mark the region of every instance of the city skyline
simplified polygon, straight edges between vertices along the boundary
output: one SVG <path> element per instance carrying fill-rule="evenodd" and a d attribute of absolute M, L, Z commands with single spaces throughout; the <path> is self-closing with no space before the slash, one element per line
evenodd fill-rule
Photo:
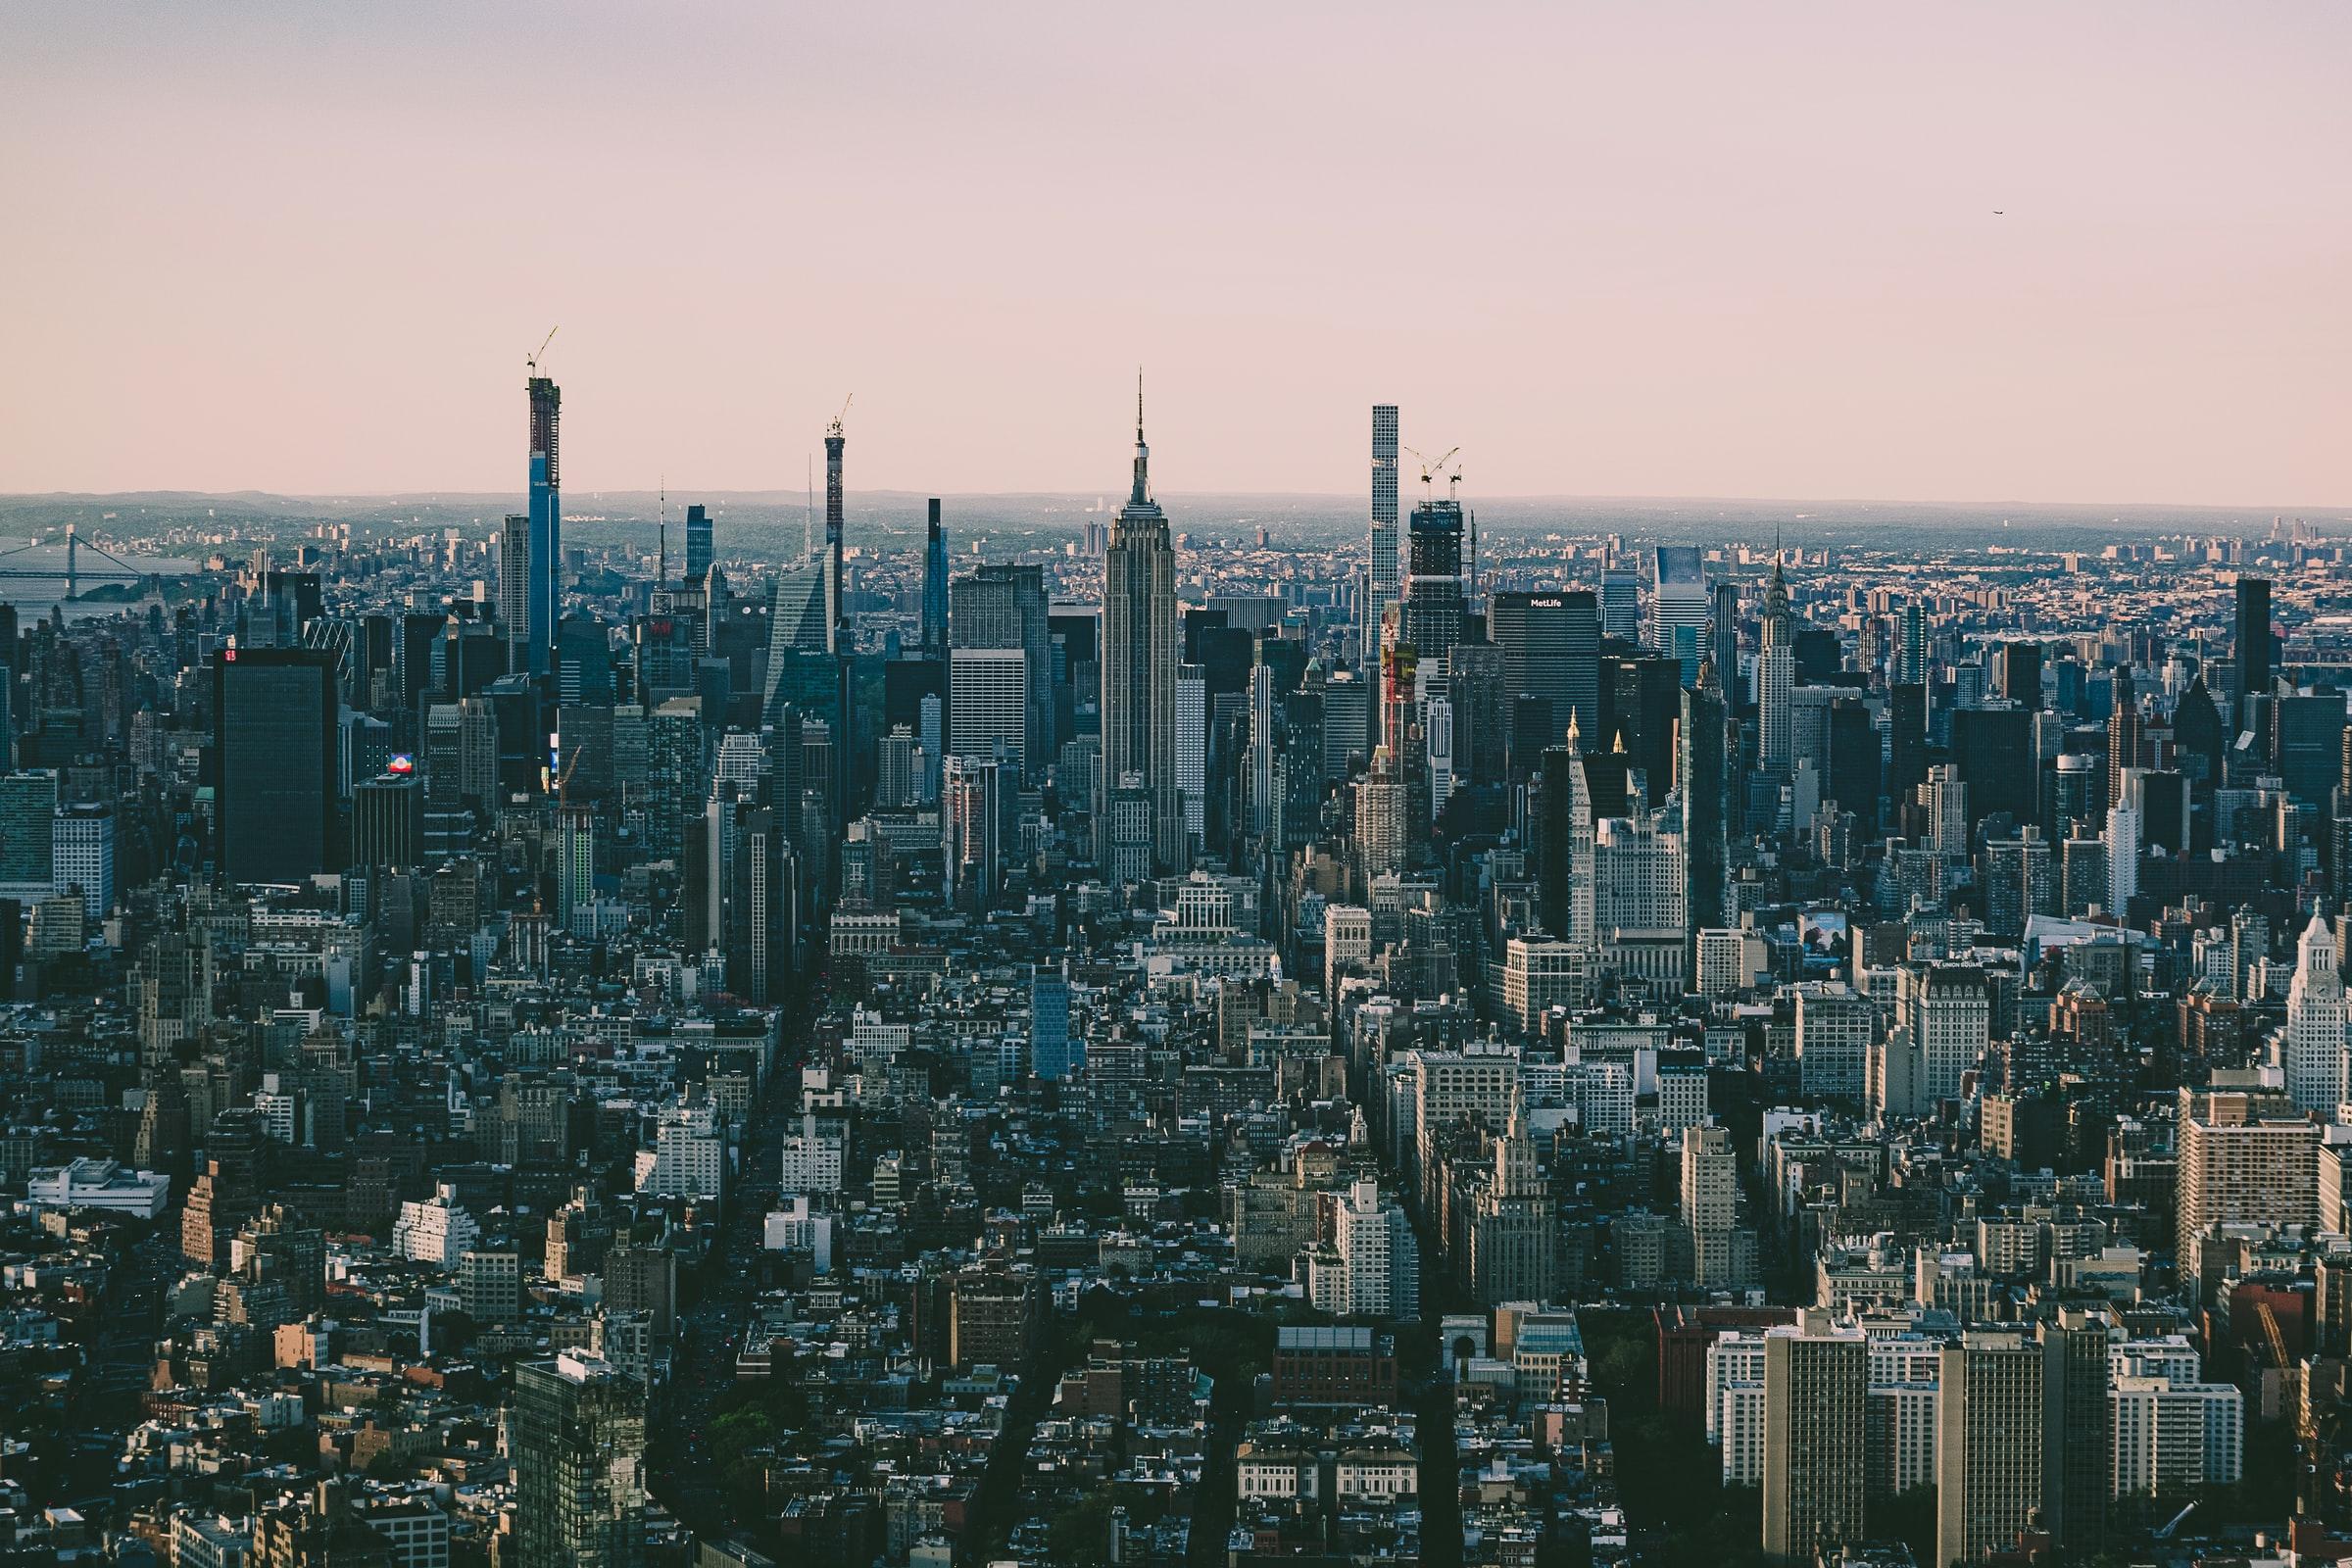
<path fill-rule="evenodd" d="M 1091 490 L 1117 436 L 1115 388 L 1141 359 L 1154 373 L 1167 493 L 1357 491 L 1364 403 L 1409 401 L 1433 443 L 1469 442 L 1468 493 L 2317 505 L 2350 496 L 2327 346 L 2352 325 L 2333 280 L 2352 242 L 2335 147 L 2352 129 L 2327 75 L 2352 25 L 2335 8 L 2282 7 L 2228 18 L 2109 8 L 1983 11 L 1963 33 L 1865 9 L 1823 6 L 1792 15 L 1468 12 L 1438 38 L 1314 7 L 1184 30 L 1063 11 L 772 17 L 724 7 L 649 37 L 609 11 L 407 12 L 289 28 L 262 10 L 155 11 L 132 35 L 99 13 L 46 12 L 0 70 L 0 132 L 18 152 L 28 222 L 0 278 L 47 308 L 13 324 L 0 490 L 403 493 L 501 483 L 510 377 L 551 324 L 550 371 L 570 389 L 574 494 L 682 479 L 710 491 L 790 487 L 847 393 L 868 481 L 915 493 Z M 1441 90 L 1461 112 L 1372 134 L 1413 91 Z M 784 94 L 754 90 L 768 61 L 826 63 Z M 504 74 L 519 59 L 560 74 L 521 108 Z M 1155 243 L 1118 243 L 1139 217 Z"/>

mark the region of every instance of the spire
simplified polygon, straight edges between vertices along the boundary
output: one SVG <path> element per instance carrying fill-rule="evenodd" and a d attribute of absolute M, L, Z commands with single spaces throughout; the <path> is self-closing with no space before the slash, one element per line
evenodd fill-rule
<path fill-rule="evenodd" d="M 1566 746 L 1573 757 L 1580 751 L 1581 732 L 1576 709 L 1572 707 L 1566 733 Z"/>
<path fill-rule="evenodd" d="M 1148 471 L 1149 452 L 1144 433 L 1144 413 L 1143 372 L 1139 366 L 1136 442 L 1130 504 L 1139 507 L 1149 504 L 1150 498 Z"/>

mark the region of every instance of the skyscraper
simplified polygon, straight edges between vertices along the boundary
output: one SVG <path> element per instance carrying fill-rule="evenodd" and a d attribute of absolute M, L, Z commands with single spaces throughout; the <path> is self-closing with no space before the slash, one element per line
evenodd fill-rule
<path fill-rule="evenodd" d="M 1863 1332 L 1811 1325 L 1770 1330 L 1764 1338 L 1763 1544 L 1767 1554 L 1780 1560 L 1812 1560 L 1820 1552 L 1865 1537 L 1866 1452 L 1862 1439 L 1868 1401 L 1869 1348 Z"/>
<path fill-rule="evenodd" d="M 1531 732 L 1522 734 L 1513 723 L 1510 766 L 1528 772 L 1540 764 L 1543 749 L 1559 743 L 1573 712 L 1584 732 L 1599 733 L 1599 621 L 1596 601 L 1590 589 L 1534 593 L 1499 591 L 1493 596 L 1488 618 L 1490 637 L 1501 653 L 1504 711 L 1515 714 L 1522 700 L 1534 701 Z"/>
<path fill-rule="evenodd" d="M 844 623 L 847 612 L 844 599 L 843 568 L 845 519 L 843 465 L 846 439 L 840 415 L 831 421 L 824 438 L 827 466 L 825 514 L 826 542 L 825 613 L 828 653 L 845 653 Z"/>
<path fill-rule="evenodd" d="M 1783 567 L 1777 557 L 1765 595 L 1756 679 L 1758 725 L 1758 770 L 1774 778 L 1786 778 L 1793 762 L 1793 732 L 1794 630 Z"/>
<path fill-rule="evenodd" d="M 1711 660 L 1701 665 L 1696 684 L 1681 694 L 1677 790 L 1682 806 L 1686 883 L 1686 976 L 1696 976 L 1695 943 L 1697 931 L 1730 925 L 1728 840 L 1730 772 L 1727 750 L 1727 717 L 1717 668 Z"/>
<path fill-rule="evenodd" d="M 559 620 L 559 579 L 561 553 L 560 390 L 552 378 L 533 374 L 526 383 L 529 412 L 529 514 L 527 538 L 527 601 L 520 630 L 525 646 L 523 657 L 515 661 L 516 667 L 538 674 L 549 670 Z"/>
<path fill-rule="evenodd" d="M 2237 728 L 2246 729 L 2245 696 L 2268 691 L 2273 681 L 2274 665 L 2271 612 L 2271 582 L 2267 579 L 2240 576 L 2235 583 L 2233 655 L 2236 666 Z"/>
<path fill-rule="evenodd" d="M 699 583 L 703 581 L 714 558 L 713 529 L 706 508 L 703 504 L 689 504 L 685 520 L 686 542 L 685 573 L 688 583 Z"/>
<path fill-rule="evenodd" d="M 1720 690 L 1734 710 L 1738 708 L 1739 676 L 1739 627 L 1740 596 L 1738 582 L 1726 576 L 1712 584 L 1708 643 Z"/>
<path fill-rule="evenodd" d="M 338 867 L 330 850 L 336 811 L 339 699 L 331 655 L 307 649 L 226 649 L 217 652 L 214 662 L 214 752 L 218 785 L 218 865 L 222 879 L 234 883 L 297 882 Z"/>
<path fill-rule="evenodd" d="M 1361 663 L 1367 668 L 1376 667 L 1385 612 L 1399 598 L 1398 492 L 1397 487 L 1398 411 L 1396 405 L 1374 405 L 1372 412 L 1371 504 L 1366 583 L 1359 611 L 1361 621 Z"/>
<path fill-rule="evenodd" d="M 515 1366 L 511 1439 L 516 1493 L 514 1559 L 517 1568 L 633 1568 L 644 1559 L 646 1396 L 643 1384 L 599 1358 L 568 1350 L 548 1361 L 523 1362 Z"/>
<path fill-rule="evenodd" d="M 1653 576 L 1648 628 L 1650 646 L 1662 653 L 1673 654 L 1676 650 L 1674 635 L 1676 628 L 1690 627 L 1694 635 L 1703 634 L 1710 617 L 1710 606 L 1699 548 L 1687 546 L 1656 546 L 1652 552 Z"/>
<path fill-rule="evenodd" d="M 939 498 L 930 498 L 928 505 L 928 520 L 922 590 L 922 651 L 925 659 L 945 659 L 948 640 L 948 570 L 946 542 Z"/>
<path fill-rule="evenodd" d="M 2322 914 L 2315 912 L 2298 942 L 2297 967 L 2289 989 L 2281 1055 L 2287 1094 L 2297 1107 L 2317 1113 L 2323 1120 L 2332 1120 L 2336 1109 L 2352 1092 L 2352 1077 L 2347 1074 L 2347 1004 L 2333 933 Z"/>
<path fill-rule="evenodd" d="M 527 669 L 531 597 L 531 551 L 532 519 L 528 514 L 507 514 L 499 538 L 499 627 L 508 644 L 508 671 Z"/>
<path fill-rule="evenodd" d="M 1176 677 L 1179 659 L 1175 606 L 1175 559 L 1165 515 L 1151 496 L 1139 379 L 1138 419 L 1130 497 L 1116 515 L 1104 560 L 1102 717 L 1103 796 L 1137 781 L 1150 802 L 1153 869 L 1158 875 L 1181 871 L 1189 865 L 1188 842 L 1176 760 Z"/>
<path fill-rule="evenodd" d="M 1461 640 L 1465 601 L 1462 573 L 1463 512 L 1457 500 L 1426 500 L 1411 512 L 1408 527 L 1408 573 L 1405 581 L 1401 624 L 1403 639 L 1413 646 L 1421 662 L 1433 668 L 1440 667 L 1450 649 Z M 1395 736 L 1383 736 L 1394 744 Z"/>
<path fill-rule="evenodd" d="M 1031 985 L 1031 1071 L 1041 1079 L 1059 1080 L 1085 1067 L 1084 1038 L 1071 1036 L 1069 1014 L 1070 995 L 1068 978 L 1061 970 L 1040 966 L 1033 970 Z"/>

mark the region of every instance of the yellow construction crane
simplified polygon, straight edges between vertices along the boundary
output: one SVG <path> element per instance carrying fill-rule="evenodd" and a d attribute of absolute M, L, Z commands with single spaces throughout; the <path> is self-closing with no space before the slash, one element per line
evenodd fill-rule
<path fill-rule="evenodd" d="M 526 367 L 534 376 L 538 373 L 539 361 L 560 327 L 552 326 L 550 331 L 537 349 L 526 356 Z"/>
<path fill-rule="evenodd" d="M 1458 445 L 1433 460 L 1408 447 L 1402 449 L 1415 458 L 1421 465 L 1420 478 L 1425 488 L 1425 499 L 1437 473 L 1444 471 L 1446 466 L 1461 450 Z M 1448 476 L 1449 490 L 1460 481 L 1458 469 Z"/>
<path fill-rule="evenodd" d="M 568 806 L 567 794 L 569 785 L 580 761 L 584 748 L 576 748 L 569 751 L 556 785 L 556 790 L 560 809 Z"/>
<path fill-rule="evenodd" d="M 846 398 L 841 410 L 834 417 L 830 423 L 828 430 L 828 435 L 839 436 L 843 434 L 843 422 L 854 399 L 854 392 Z"/>

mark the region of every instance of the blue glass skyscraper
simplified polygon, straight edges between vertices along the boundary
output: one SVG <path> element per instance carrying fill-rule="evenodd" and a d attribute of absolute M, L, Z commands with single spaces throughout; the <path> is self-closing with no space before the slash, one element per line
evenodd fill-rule
<path fill-rule="evenodd" d="M 700 504 L 689 504 L 686 514 L 686 554 L 685 563 L 686 580 L 690 583 L 701 583 L 714 558 L 714 539 L 712 525 L 705 506 Z"/>
<path fill-rule="evenodd" d="M 1083 1069 L 1085 1060 L 1084 1040 L 1071 1038 L 1069 1027 L 1069 982 L 1062 972 L 1040 967 L 1033 972 L 1031 991 L 1031 1061 L 1033 1074 L 1042 1079 L 1059 1080 Z"/>
<path fill-rule="evenodd" d="M 548 671 L 559 623 L 559 577 L 561 549 L 560 450 L 560 390 L 551 378 L 534 375 L 527 380 L 529 411 L 529 511 L 524 669 L 537 675 Z"/>

